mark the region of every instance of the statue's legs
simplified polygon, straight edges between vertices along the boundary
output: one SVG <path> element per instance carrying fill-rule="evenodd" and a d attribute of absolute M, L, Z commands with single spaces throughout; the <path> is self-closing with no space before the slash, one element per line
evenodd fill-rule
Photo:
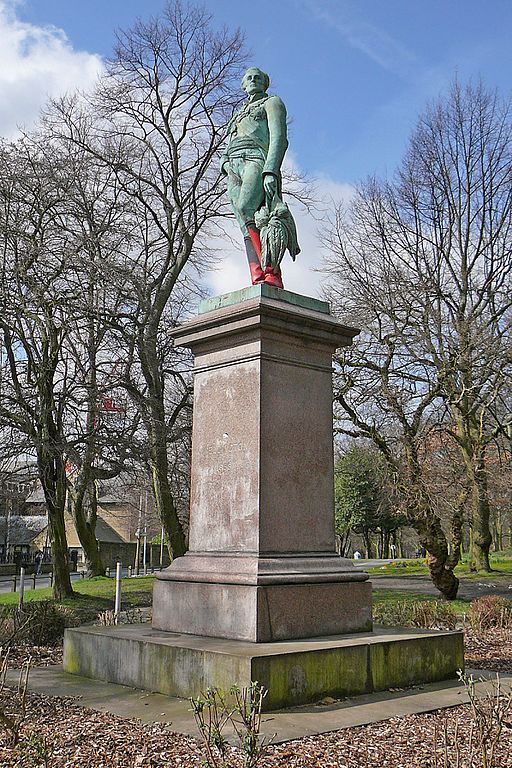
<path fill-rule="evenodd" d="M 261 244 L 258 230 L 255 225 L 254 220 L 255 212 L 264 204 L 264 193 L 262 172 L 264 161 L 258 151 L 246 150 L 229 159 L 228 184 L 228 193 L 234 212 L 243 234 L 251 277 L 252 284 L 265 282 L 281 288 L 283 287 L 280 271 L 275 274 L 270 266 L 263 272 L 261 265 Z"/>

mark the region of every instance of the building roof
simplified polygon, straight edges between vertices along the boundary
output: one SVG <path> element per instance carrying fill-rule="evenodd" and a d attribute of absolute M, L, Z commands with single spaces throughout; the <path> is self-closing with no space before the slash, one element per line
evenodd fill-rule
<path fill-rule="evenodd" d="M 96 522 L 95 533 L 96 539 L 101 542 L 119 543 L 123 543 L 127 541 L 104 520 L 99 515 Z"/>
<path fill-rule="evenodd" d="M 14 515 L 9 518 L 9 538 L 11 546 L 31 544 L 36 537 L 47 528 L 47 519 L 46 515 L 29 516 L 16 516 Z M 0 520 L 0 539 L 5 541 L 7 537 L 7 519 L 3 516 Z"/>
<path fill-rule="evenodd" d="M 25 504 L 45 504 L 45 498 L 43 490 L 41 486 L 37 485 L 31 493 L 30 493 L 25 500 Z"/>

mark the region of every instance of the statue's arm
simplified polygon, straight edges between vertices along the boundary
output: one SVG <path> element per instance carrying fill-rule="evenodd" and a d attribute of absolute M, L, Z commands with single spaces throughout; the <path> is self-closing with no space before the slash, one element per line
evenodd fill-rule
<path fill-rule="evenodd" d="M 262 174 L 272 174 L 278 178 L 283 159 L 288 146 L 286 116 L 286 109 L 284 104 L 278 96 L 273 96 L 266 101 L 265 108 L 267 115 L 270 139 L 268 152 Z"/>

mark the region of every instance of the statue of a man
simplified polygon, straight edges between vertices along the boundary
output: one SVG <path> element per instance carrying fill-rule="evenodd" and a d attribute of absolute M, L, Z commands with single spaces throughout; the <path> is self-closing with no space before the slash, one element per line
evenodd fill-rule
<path fill-rule="evenodd" d="M 281 165 L 288 145 L 285 105 L 278 96 L 266 94 L 270 83 L 268 75 L 257 68 L 248 68 L 241 84 L 248 97 L 241 109 L 232 119 L 228 128 L 228 146 L 221 160 L 221 169 L 227 176 L 228 192 L 233 209 L 244 236 L 252 283 L 267 283 L 283 289 L 280 264 L 286 248 L 294 259 L 299 250 L 294 222 L 287 205 L 281 199 Z"/>

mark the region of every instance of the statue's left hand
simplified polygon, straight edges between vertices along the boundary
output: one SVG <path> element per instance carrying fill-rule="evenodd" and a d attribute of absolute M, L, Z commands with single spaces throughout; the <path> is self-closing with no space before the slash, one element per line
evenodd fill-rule
<path fill-rule="evenodd" d="M 263 178 L 263 184 L 266 197 L 269 202 L 273 200 L 275 195 L 277 194 L 278 188 L 277 178 L 272 174 L 266 173 Z"/>

